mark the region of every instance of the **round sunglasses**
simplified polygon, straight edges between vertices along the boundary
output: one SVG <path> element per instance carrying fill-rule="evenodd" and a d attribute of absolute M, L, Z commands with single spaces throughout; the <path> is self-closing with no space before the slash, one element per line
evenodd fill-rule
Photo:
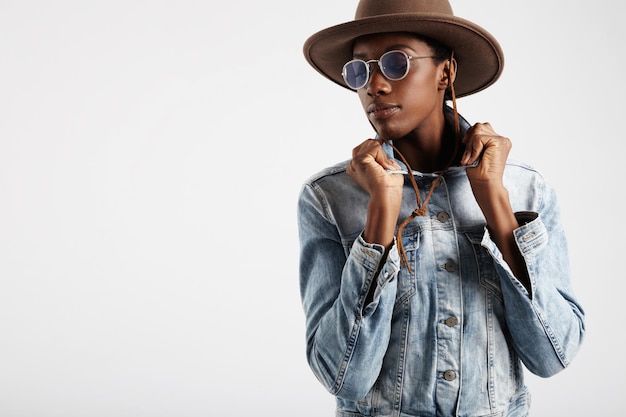
<path fill-rule="evenodd" d="M 388 79 L 393 81 L 397 81 L 406 77 L 410 68 L 410 59 L 435 58 L 435 56 L 410 56 L 403 51 L 399 50 L 392 50 L 385 53 L 377 60 L 375 59 L 366 61 L 361 59 L 354 59 L 348 62 L 343 66 L 342 75 L 347 86 L 355 90 L 362 88 L 368 83 L 371 74 L 370 63 L 377 62 L 382 74 Z"/>

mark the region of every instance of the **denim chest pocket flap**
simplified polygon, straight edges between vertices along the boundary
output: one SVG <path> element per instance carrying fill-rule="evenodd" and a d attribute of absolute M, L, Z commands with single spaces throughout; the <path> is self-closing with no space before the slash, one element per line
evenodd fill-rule
<path fill-rule="evenodd" d="M 482 242 L 484 234 L 484 229 L 472 231 L 465 233 L 472 249 L 477 270 L 479 284 L 489 292 L 495 295 L 498 299 L 502 300 L 502 292 L 500 279 L 496 272 L 493 259 L 486 249 L 482 246 Z"/>
<path fill-rule="evenodd" d="M 401 268 L 398 274 L 398 285 L 396 297 L 396 309 L 407 300 L 416 293 L 416 278 L 415 273 L 417 269 L 416 261 L 417 257 L 417 251 L 419 247 L 420 237 L 420 232 L 418 228 L 412 227 L 406 227 L 402 236 L 402 242 L 408 263 L 411 267 L 412 273 L 409 273 L 408 268 Z"/>

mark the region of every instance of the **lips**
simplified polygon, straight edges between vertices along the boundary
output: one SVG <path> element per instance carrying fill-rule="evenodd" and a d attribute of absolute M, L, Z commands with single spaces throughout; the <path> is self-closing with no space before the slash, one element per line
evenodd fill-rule
<path fill-rule="evenodd" d="M 399 110 L 399 106 L 393 104 L 387 103 L 371 103 L 367 108 L 367 112 L 370 117 L 377 118 L 384 118 L 389 117 Z"/>

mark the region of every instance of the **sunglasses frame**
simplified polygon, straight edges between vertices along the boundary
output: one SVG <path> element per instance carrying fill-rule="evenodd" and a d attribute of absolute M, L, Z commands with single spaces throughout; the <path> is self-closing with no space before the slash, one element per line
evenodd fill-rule
<path fill-rule="evenodd" d="M 382 75 L 389 80 L 393 81 L 397 81 L 401 80 L 407 76 L 410 70 L 410 62 L 412 59 L 435 58 L 437 56 L 412 56 L 401 50 L 391 50 L 386 52 L 378 59 L 367 60 L 359 59 L 353 59 L 344 64 L 342 71 L 342 76 L 346 85 L 353 90 L 358 90 L 364 87 L 368 84 L 372 72 L 371 67 L 371 63 L 377 62 Z M 393 53 L 400 53 L 405 57 L 407 66 L 404 75 L 398 78 L 393 78 L 387 75 L 383 66 L 382 61 L 384 57 Z M 346 78 L 346 70 L 347 66 L 356 62 L 360 62 L 364 64 L 366 69 L 366 73 L 365 82 L 360 86 L 354 87 L 349 84 Z"/>

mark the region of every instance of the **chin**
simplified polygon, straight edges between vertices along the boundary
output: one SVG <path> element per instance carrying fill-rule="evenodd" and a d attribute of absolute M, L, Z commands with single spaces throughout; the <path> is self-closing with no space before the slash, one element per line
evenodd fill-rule
<path fill-rule="evenodd" d="M 396 140 L 404 137 L 410 133 L 411 129 L 406 126 L 402 126 L 392 122 L 392 121 L 388 119 L 386 123 L 371 123 L 375 130 L 381 138 L 388 140 Z"/>
<path fill-rule="evenodd" d="M 381 138 L 388 140 L 397 140 L 405 136 L 407 134 L 394 129 L 383 129 L 379 128 L 375 130 Z"/>

